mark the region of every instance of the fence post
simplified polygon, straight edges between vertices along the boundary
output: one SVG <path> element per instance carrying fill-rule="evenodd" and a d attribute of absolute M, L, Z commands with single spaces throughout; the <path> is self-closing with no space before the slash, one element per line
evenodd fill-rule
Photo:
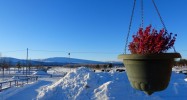
<path fill-rule="evenodd" d="M 38 80 L 38 76 L 36 76 L 36 82 Z"/>
<path fill-rule="evenodd" d="M 27 83 L 28 85 L 29 78 L 27 78 Z"/>
<path fill-rule="evenodd" d="M 13 80 L 15 81 L 15 86 L 17 86 L 16 81 L 17 80 Z"/>
<path fill-rule="evenodd" d="M 2 89 L 2 83 L 0 83 L 0 93 Z"/>
<path fill-rule="evenodd" d="M 22 80 L 22 87 L 24 84 L 24 80 Z"/>
<path fill-rule="evenodd" d="M 17 86 L 19 86 L 19 84 L 18 80 L 16 80 Z"/>
<path fill-rule="evenodd" d="M 11 80 L 10 82 L 10 88 L 11 86 Z"/>

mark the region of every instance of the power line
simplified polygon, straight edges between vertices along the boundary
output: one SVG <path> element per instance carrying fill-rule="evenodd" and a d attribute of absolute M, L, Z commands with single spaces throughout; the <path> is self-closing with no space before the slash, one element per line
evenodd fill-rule
<path fill-rule="evenodd" d="M 176 50 L 179 51 L 187 51 L 187 50 Z"/>
<path fill-rule="evenodd" d="M 123 53 L 118 51 L 114 52 L 110 52 L 98 51 L 89 52 L 91 51 L 69 51 L 55 50 L 42 50 L 36 49 L 38 50 L 34 49 L 29 49 L 30 52 L 49 52 L 54 53 L 52 52 L 56 53 L 54 52 L 59 53 L 71 53 L 84 54 L 120 54 Z M 27 50 L 23 49 L 25 50 L 19 50 L 5 51 L 0 52 L 2 53 L 16 52 L 24 52 Z M 184 50 L 177 50 L 180 52 L 187 52 L 187 50 L 183 49 Z"/>
<path fill-rule="evenodd" d="M 29 49 L 29 51 L 43 52 L 58 52 L 71 53 L 86 53 L 99 54 L 120 54 L 122 52 L 95 52 L 81 51 L 59 51 L 45 50 L 37 50 Z"/>
<path fill-rule="evenodd" d="M 119 54 L 123 52 L 70 52 L 73 53 L 86 53 L 99 54 Z"/>
<path fill-rule="evenodd" d="M 46 50 L 39 50 L 29 49 L 29 51 L 33 51 L 40 52 L 62 52 L 69 53 L 66 51 L 58 51 Z"/>
<path fill-rule="evenodd" d="M 14 52 L 19 52 L 24 51 L 26 50 L 14 50 L 12 51 L 2 51 L 3 53 Z"/>

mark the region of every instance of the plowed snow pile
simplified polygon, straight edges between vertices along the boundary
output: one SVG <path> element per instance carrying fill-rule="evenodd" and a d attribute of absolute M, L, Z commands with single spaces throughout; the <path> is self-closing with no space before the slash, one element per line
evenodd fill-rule
<path fill-rule="evenodd" d="M 88 68 L 82 67 L 72 72 L 70 72 L 64 77 L 55 83 L 49 86 L 44 87 L 39 93 L 37 97 L 37 99 L 44 100 L 91 100 L 114 100 L 135 99 L 152 99 L 156 100 L 171 99 L 186 99 L 187 95 L 185 91 L 187 90 L 187 85 L 183 78 L 184 78 L 184 75 L 180 75 L 175 73 L 172 73 L 172 78 L 169 87 L 165 90 L 161 92 L 157 92 L 150 96 L 148 96 L 142 92 L 134 89 L 130 86 L 128 79 L 125 72 L 119 73 L 121 72 L 94 72 Z"/>

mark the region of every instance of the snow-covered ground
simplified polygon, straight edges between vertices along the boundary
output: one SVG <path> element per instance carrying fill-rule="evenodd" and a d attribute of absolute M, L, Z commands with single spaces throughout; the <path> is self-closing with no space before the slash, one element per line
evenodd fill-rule
<path fill-rule="evenodd" d="M 185 75 L 183 74 L 178 74 L 174 72 L 172 74 L 171 80 L 169 85 L 167 89 L 163 91 L 159 92 L 156 92 L 150 96 L 149 96 L 138 90 L 133 89 L 130 85 L 127 76 L 125 72 L 117 72 L 113 71 L 107 72 L 95 72 L 90 69 L 84 67 L 80 67 L 82 68 L 72 69 L 57 68 L 51 69 L 48 73 L 55 75 L 51 78 L 49 77 L 41 78 L 40 77 L 38 82 L 28 84 L 22 87 L 16 87 L 0 92 L 0 100 L 186 100 L 187 96 L 187 83 L 185 80 L 184 82 Z M 66 72 L 68 73 L 63 77 L 58 75 L 64 74 Z M 57 77 L 54 76 L 56 75 Z"/>

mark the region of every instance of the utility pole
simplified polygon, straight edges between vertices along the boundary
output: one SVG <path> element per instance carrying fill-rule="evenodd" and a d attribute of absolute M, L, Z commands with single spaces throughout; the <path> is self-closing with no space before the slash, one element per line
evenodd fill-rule
<path fill-rule="evenodd" d="M 70 59 L 70 53 L 68 53 L 69 57 Z"/>
<path fill-rule="evenodd" d="M 28 49 L 27 47 L 27 51 L 26 62 L 26 77 L 28 73 L 27 74 L 28 68 L 27 69 L 28 65 Z"/>
<path fill-rule="evenodd" d="M 71 72 L 70 60 L 70 53 L 68 53 L 69 59 L 69 66 Z"/>
<path fill-rule="evenodd" d="M 4 79 L 4 73 L 3 66 L 2 55 L 0 51 L 0 66 L 2 71 L 3 81 Z"/>

